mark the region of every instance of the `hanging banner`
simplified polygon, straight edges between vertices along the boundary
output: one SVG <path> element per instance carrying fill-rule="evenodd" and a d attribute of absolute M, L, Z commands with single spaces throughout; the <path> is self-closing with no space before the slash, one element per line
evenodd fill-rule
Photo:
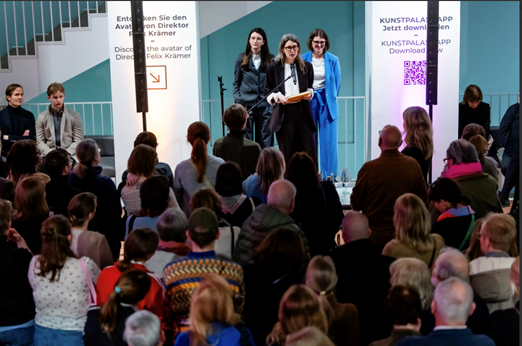
<path fill-rule="evenodd" d="M 427 38 L 427 1 L 400 2 L 375 1 L 366 3 L 366 65 L 367 92 L 369 96 L 370 132 L 371 159 L 377 158 L 381 153 L 378 143 L 379 132 L 387 124 L 395 125 L 403 132 L 403 121 L 402 114 L 407 107 L 419 106 L 429 112 L 429 108 L 426 104 L 426 60 Z M 433 160 L 433 181 L 440 176 L 444 165 L 443 160 L 450 142 L 457 139 L 458 127 L 459 81 L 460 47 L 460 1 L 439 2 L 438 82 L 438 104 L 433 106 L 434 153 Z"/>
<path fill-rule="evenodd" d="M 186 139 L 187 130 L 190 124 L 200 119 L 200 67 L 197 5 L 196 1 L 143 1 L 143 6 L 147 76 L 148 99 L 147 130 L 156 134 L 159 144 L 157 149 L 159 161 L 168 163 L 174 171 L 178 163 L 190 157 L 191 148 Z M 111 0 L 108 4 L 108 17 L 113 116 L 116 170 L 116 178 L 118 184 L 127 164 L 136 136 L 143 131 L 142 113 L 136 113 L 136 101 L 134 75 L 131 5 L 129 1 L 117 2 Z"/>

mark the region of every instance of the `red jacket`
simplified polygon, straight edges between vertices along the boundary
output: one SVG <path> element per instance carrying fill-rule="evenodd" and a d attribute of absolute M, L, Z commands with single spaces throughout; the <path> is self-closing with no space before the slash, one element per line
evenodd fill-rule
<path fill-rule="evenodd" d="M 157 315 L 161 320 L 164 315 L 164 303 L 165 289 L 160 279 L 151 272 L 147 270 L 144 265 L 136 263 L 132 263 L 133 269 L 139 269 L 147 272 L 151 280 L 151 286 L 149 291 L 143 300 L 139 302 L 139 308 L 148 310 Z M 98 279 L 96 287 L 97 295 L 97 305 L 100 306 L 105 303 L 108 299 L 115 286 L 117 281 L 122 274 L 116 266 L 117 262 L 112 266 L 108 266 L 102 270 Z"/>

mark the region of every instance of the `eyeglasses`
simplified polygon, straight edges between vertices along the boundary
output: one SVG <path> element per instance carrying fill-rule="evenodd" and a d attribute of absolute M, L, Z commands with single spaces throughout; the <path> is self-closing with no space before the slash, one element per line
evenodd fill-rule
<path fill-rule="evenodd" d="M 290 46 L 284 47 L 285 50 L 290 52 L 291 51 L 296 51 L 298 50 L 298 46 L 296 45 L 294 46 Z"/>
<path fill-rule="evenodd" d="M 318 45 L 325 45 L 326 41 L 312 41 L 313 44 Z"/>
<path fill-rule="evenodd" d="M 443 161 L 446 165 L 447 163 L 447 161 L 451 158 L 444 158 Z"/>

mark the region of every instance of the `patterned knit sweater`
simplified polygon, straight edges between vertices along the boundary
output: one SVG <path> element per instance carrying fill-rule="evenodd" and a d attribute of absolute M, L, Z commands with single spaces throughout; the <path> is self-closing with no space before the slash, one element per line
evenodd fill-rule
<path fill-rule="evenodd" d="M 167 290 L 168 300 L 175 320 L 178 325 L 185 325 L 189 324 L 189 317 L 191 298 L 193 293 L 204 276 L 210 273 L 218 274 L 227 280 L 233 293 L 233 299 L 236 312 L 241 314 L 244 303 L 244 292 L 243 271 L 240 265 L 232 261 L 220 257 L 216 255 L 215 251 L 210 251 L 206 252 L 190 252 L 187 257 L 182 257 L 171 262 L 165 267 L 163 277 Z"/>

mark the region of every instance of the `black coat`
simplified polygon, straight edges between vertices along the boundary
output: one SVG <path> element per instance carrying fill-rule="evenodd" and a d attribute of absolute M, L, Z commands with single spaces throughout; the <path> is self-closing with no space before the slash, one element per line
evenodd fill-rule
<path fill-rule="evenodd" d="M 118 305 L 115 330 L 110 333 L 110 340 L 108 335 L 102 331 L 99 319 L 100 311 L 100 307 L 91 307 L 87 314 L 87 319 L 84 331 L 83 340 L 85 346 L 125 346 L 128 344 L 123 339 L 123 335 L 125 328 L 126 319 L 136 311 L 133 307 L 125 306 L 119 306 Z"/>
<path fill-rule="evenodd" d="M 459 119 L 458 138 L 462 137 L 463 130 L 466 125 L 473 123 L 480 125 L 484 128 L 485 132 L 485 138 L 488 139 L 490 134 L 491 112 L 490 106 L 488 103 L 480 102 L 477 108 L 473 109 L 466 103 L 464 106 L 461 102 L 459 105 Z"/>
<path fill-rule="evenodd" d="M 35 255 L 40 254 L 42 245 L 41 235 L 40 231 L 41 231 L 42 224 L 49 216 L 41 216 L 39 217 L 35 217 L 23 220 L 19 219 L 13 220 L 11 226 L 23 237 L 32 253 Z"/>
<path fill-rule="evenodd" d="M 233 93 L 235 102 L 247 106 L 253 106 L 265 96 L 265 83 L 266 69 L 262 61 L 258 71 L 250 58 L 248 66 L 242 67 L 241 66 L 243 59 L 244 53 L 240 53 L 237 57 L 235 63 L 234 72 Z M 265 99 L 259 106 L 263 107 L 269 106 Z M 274 55 L 270 54 L 270 58 L 273 59 Z"/>
<path fill-rule="evenodd" d="M 82 192 L 80 190 L 68 185 L 68 175 L 63 175 L 61 176 L 54 177 L 46 184 L 46 200 L 50 211 L 52 211 L 55 215 L 59 214 L 68 217 L 68 207 L 69 203 L 73 197 Z"/>
<path fill-rule="evenodd" d="M 427 183 L 428 180 L 427 178 L 431 167 L 432 157 L 425 159 L 425 157 L 422 153 L 421 150 L 416 147 L 411 146 L 407 146 L 400 152 L 403 154 L 407 156 L 409 156 L 413 158 L 418 162 L 420 167 L 422 171 L 423 176 Z"/>
<path fill-rule="evenodd" d="M 9 106 L 0 111 L 0 125 L 2 149 L 2 155 L 6 156 L 14 142 L 24 139 L 36 140 L 35 119 L 33 113 L 20 107 L 16 108 Z M 26 130 L 29 130 L 29 136 L 22 136 Z M 5 134 L 10 137 L 8 139 L 4 139 Z M 10 122 L 13 117 L 14 123 Z"/>
<path fill-rule="evenodd" d="M 520 104 L 516 103 L 508 108 L 504 116 L 501 121 L 499 128 L 499 137 L 501 144 L 505 149 L 505 150 L 510 156 L 514 156 L 519 153 L 519 130 L 519 112 Z"/>

